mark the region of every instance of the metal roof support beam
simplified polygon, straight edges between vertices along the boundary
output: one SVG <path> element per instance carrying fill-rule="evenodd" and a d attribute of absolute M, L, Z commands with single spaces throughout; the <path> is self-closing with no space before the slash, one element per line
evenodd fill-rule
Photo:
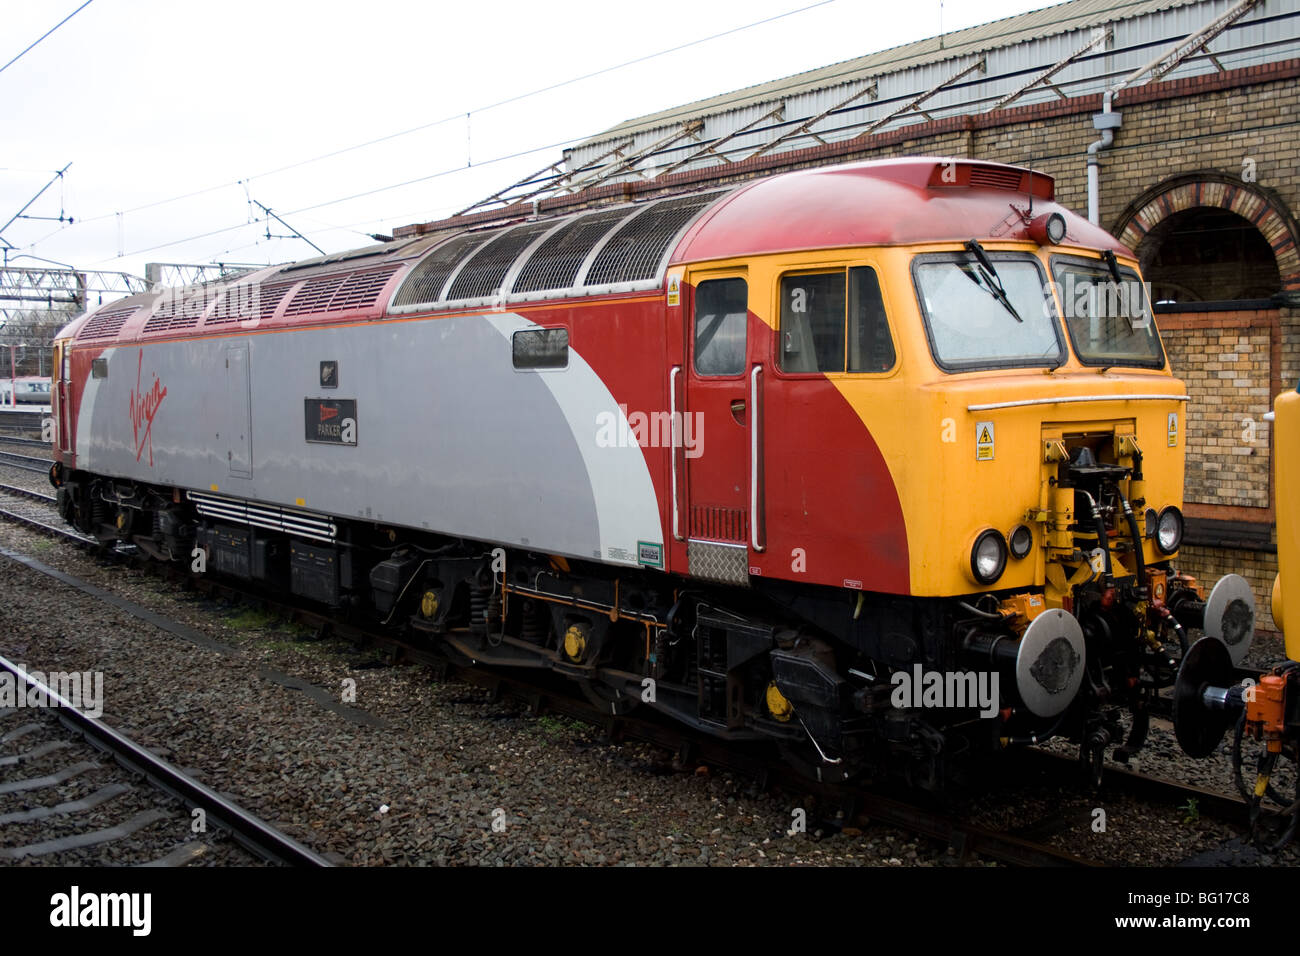
<path fill-rule="evenodd" d="M 599 170 L 585 178 L 573 182 L 561 188 L 573 193 L 596 186 L 626 171 L 632 170 L 645 159 L 667 146 L 687 136 L 693 136 L 703 128 L 703 122 L 697 119 L 685 122 L 674 132 L 626 158 L 621 163 L 605 169 Z"/>
<path fill-rule="evenodd" d="M 10 306 L 0 306 L 0 338 L 14 342 L 52 337 L 61 327 L 90 305 L 89 294 L 119 296 L 148 291 L 148 283 L 138 277 L 124 273 L 14 267 L 0 267 L 0 303 L 15 303 Z M 32 308 L 33 303 L 42 303 L 46 308 Z"/>
<path fill-rule="evenodd" d="M 1239 0 L 1241 1 L 1206 27 L 1190 36 L 1169 53 L 1167 60 L 1158 64 L 1152 71 L 1152 79 L 1158 79 L 1173 69 L 1188 56 L 1199 50 L 1209 53 L 1207 45 L 1229 26 L 1256 6 L 1259 0 Z M 1222 71 L 1222 66 L 1216 62 L 1216 66 Z"/>
<path fill-rule="evenodd" d="M 770 119 L 783 119 L 785 105 L 783 101 L 775 108 L 762 116 L 724 136 L 702 149 L 691 154 L 657 173 L 655 177 L 657 179 L 670 173 L 707 154 L 714 154 L 723 164 L 732 164 L 732 160 L 728 159 L 723 153 L 719 152 L 719 148 L 726 143 Z"/>
<path fill-rule="evenodd" d="M 1108 91 L 1112 98 L 1148 73 L 1151 80 L 1157 79 L 1175 68 L 1190 55 L 1203 48 L 1229 26 L 1258 4 L 1260 0 L 1241 0 L 1215 20 L 1193 33 L 1126 77 Z"/>
<path fill-rule="evenodd" d="M 1049 86 L 1062 98 L 1067 98 L 1063 92 L 1047 81 L 1086 53 L 1090 52 L 1097 45 L 1107 43 L 1113 35 L 1113 28 L 1107 25 L 1100 33 L 1085 44 L 1015 91 L 1000 100 L 991 107 L 990 111 L 1002 109 L 1035 87 L 1041 84 Z"/>
<path fill-rule="evenodd" d="M 952 84 L 977 71 L 983 73 L 986 69 L 986 61 L 982 56 L 977 62 L 953 75 L 915 98 L 906 105 L 871 124 L 863 133 L 854 138 L 860 140 L 870 136 L 877 130 L 899 117 L 914 110 L 919 112 L 928 119 L 932 118 L 926 112 L 919 109 L 920 104 L 924 102 Z"/>
<path fill-rule="evenodd" d="M 147 282 L 139 277 L 124 273 L 17 267 L 0 267 L 0 290 L 12 290 L 69 291 L 84 293 L 133 294 L 149 290 Z"/>
<path fill-rule="evenodd" d="M 629 138 L 608 150 L 582 168 L 563 173 L 558 172 L 563 160 L 525 177 L 511 186 L 454 214 L 453 219 L 495 202 L 505 205 L 524 202 L 546 192 L 560 189 L 565 180 L 571 179 L 584 169 L 588 169 L 612 156 L 622 156 L 622 151 L 633 145 L 634 139 Z M 522 187 L 530 183 L 549 170 L 556 170 L 556 175 L 552 176 L 541 186 L 532 191 L 516 197 L 507 197 L 511 190 Z"/>
<path fill-rule="evenodd" d="M 801 126 L 778 137 L 746 156 L 744 160 L 753 159 L 770 151 L 782 143 L 805 134 L 810 136 L 826 146 L 826 141 L 816 134 L 811 132 L 811 127 L 834 112 L 866 96 L 873 100 L 877 99 L 877 81 L 873 78 L 864 88 L 806 121 Z"/>
<path fill-rule="evenodd" d="M 561 168 L 563 160 L 560 160 L 528 175 L 515 183 L 453 214 L 453 218 L 457 218 L 480 208 L 497 202 L 506 203 L 505 196 L 512 191 L 534 182 L 538 177 L 548 173 L 553 173 L 548 180 L 547 186 L 554 182 L 557 176 L 562 174 Z"/>

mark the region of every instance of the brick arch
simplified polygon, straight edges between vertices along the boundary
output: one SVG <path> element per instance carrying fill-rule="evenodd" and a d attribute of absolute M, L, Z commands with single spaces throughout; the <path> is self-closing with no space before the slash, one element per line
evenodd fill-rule
<path fill-rule="evenodd" d="M 1204 171 L 1171 178 L 1146 191 L 1125 209 L 1111 230 L 1129 248 L 1138 250 L 1150 231 L 1163 221 L 1176 213 L 1199 207 L 1212 207 L 1231 211 L 1251 222 L 1265 238 L 1272 248 L 1280 275 L 1283 293 L 1300 293 L 1300 230 L 1283 200 L 1272 190 L 1220 172 Z"/>

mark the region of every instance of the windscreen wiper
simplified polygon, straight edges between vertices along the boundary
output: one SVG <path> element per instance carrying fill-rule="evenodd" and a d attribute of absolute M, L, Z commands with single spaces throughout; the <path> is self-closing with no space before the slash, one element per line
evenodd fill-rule
<path fill-rule="evenodd" d="M 1123 316 L 1128 322 L 1132 329 L 1136 320 L 1129 309 L 1128 296 L 1120 294 L 1123 288 L 1124 281 L 1121 275 L 1116 255 L 1113 250 L 1102 250 L 1101 257 L 1108 268 L 1116 291 L 1115 299 L 1123 303 L 1125 308 Z"/>
<path fill-rule="evenodd" d="M 1117 286 L 1122 282 L 1122 278 L 1119 269 L 1117 258 L 1115 254 L 1112 250 L 1102 250 L 1101 257 L 1107 266 L 1113 280 Z"/>
<path fill-rule="evenodd" d="M 990 258 L 977 240 L 971 239 L 965 243 L 966 250 L 975 258 L 988 290 L 993 297 L 999 301 L 1012 316 L 1019 322 L 1023 323 L 1023 319 L 1010 301 Z"/>

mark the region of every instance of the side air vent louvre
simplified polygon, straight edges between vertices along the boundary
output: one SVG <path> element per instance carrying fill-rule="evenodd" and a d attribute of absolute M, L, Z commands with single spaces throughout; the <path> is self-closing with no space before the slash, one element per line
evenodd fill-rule
<path fill-rule="evenodd" d="M 970 186 L 975 187 L 997 188 L 1019 190 L 1021 182 L 1021 173 L 1017 170 L 976 165 L 971 167 L 970 178 Z"/>
<path fill-rule="evenodd" d="M 337 528 L 333 520 L 325 516 L 306 511 L 259 504 L 245 500 L 197 492 L 187 491 L 186 495 L 195 505 L 196 512 L 203 516 L 283 532 L 300 537 L 325 542 L 332 542 L 337 534 Z"/>

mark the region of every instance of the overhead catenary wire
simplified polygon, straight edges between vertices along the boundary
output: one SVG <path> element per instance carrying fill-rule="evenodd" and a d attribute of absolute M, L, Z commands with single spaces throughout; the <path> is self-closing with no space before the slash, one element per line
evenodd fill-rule
<path fill-rule="evenodd" d="M 221 183 L 121 210 L 84 217 L 79 222 L 84 223 L 99 221 L 116 215 L 142 211 L 238 185 L 240 181 L 265 178 L 443 125 L 479 114 L 661 57 L 830 4 L 837 0 L 817 0 L 812 3 L 717 33 L 607 67 L 522 93 L 467 111 L 460 111 L 442 118 L 287 164 L 234 181 Z"/>
<path fill-rule="evenodd" d="M 86 0 L 82 4 L 21 51 L 0 68 L 0 73 L 2 73 L 33 49 L 89 5 L 94 0 Z"/>
<path fill-rule="evenodd" d="M 465 171 L 465 167 L 458 166 L 424 176 L 303 207 L 288 211 L 283 215 L 295 215 L 400 188 L 440 178 Z M 247 221 L 226 227 L 132 251 L 101 260 L 96 265 L 114 261 L 229 232 L 265 221 L 259 217 L 251 221 Z M 475 167 L 481 167 L 568 145 L 579 140 L 571 139 L 480 161 Z M 364 220 L 368 222 L 379 220 Z"/>

